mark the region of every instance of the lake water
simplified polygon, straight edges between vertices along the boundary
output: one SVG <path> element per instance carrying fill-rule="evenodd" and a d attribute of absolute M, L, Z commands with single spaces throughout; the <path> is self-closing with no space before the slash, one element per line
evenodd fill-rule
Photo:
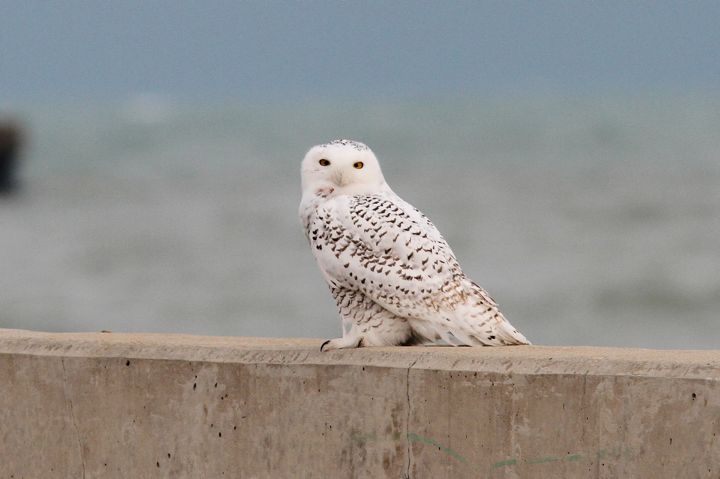
<path fill-rule="evenodd" d="M 296 101 L 289 104 L 253 102 L 174 103 L 147 96 L 109 105 L 34 107 L 21 112 L 31 141 L 25 151 L 20 194 L 0 201 L 0 327 L 53 331 L 163 332 L 217 335 L 333 338 L 341 334 L 340 319 L 299 226 L 300 161 L 311 146 L 341 137 L 363 141 L 373 149 L 393 190 L 431 218 L 451 245 L 466 273 L 490 292 L 513 325 L 535 344 L 695 349 L 720 349 L 720 97 L 614 96 L 588 98 L 407 100 L 393 101 Z"/>

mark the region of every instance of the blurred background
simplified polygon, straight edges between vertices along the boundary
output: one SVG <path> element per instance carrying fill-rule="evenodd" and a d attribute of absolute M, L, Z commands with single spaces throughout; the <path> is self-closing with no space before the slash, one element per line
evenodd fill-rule
<path fill-rule="evenodd" d="M 311 146 L 339 138 L 358 139 L 373 148 L 394 191 L 429 216 L 450 243 L 466 273 L 490 292 L 511 322 L 535 344 L 692 349 L 720 349 L 720 35 L 718 2 L 624 1 L 348 2 L 249 1 L 245 2 L 52 0 L 44 2 L 0 1 L 0 124 L 5 132 L 6 182 L 0 197 L 0 328 L 64 331 L 159 332 L 241 336 L 338 337 L 342 332 L 335 306 L 299 226 L 300 161 Z"/>

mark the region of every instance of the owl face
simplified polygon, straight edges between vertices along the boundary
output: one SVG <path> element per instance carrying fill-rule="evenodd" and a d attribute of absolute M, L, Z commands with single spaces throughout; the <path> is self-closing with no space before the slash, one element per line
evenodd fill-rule
<path fill-rule="evenodd" d="M 336 140 L 329 143 L 313 147 L 306 155 L 302 163 L 301 171 L 303 195 L 308 194 L 314 194 L 319 191 L 326 192 L 325 196 L 350 195 L 350 196 L 373 193 L 388 189 L 382 174 L 379 163 L 371 150 L 362 143 L 346 140 Z"/>

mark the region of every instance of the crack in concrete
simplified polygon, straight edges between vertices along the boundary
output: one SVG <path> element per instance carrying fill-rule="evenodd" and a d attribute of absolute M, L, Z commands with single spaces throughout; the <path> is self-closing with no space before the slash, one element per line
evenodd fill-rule
<path fill-rule="evenodd" d="M 63 357 L 61 357 L 61 361 L 63 372 L 63 388 L 65 396 L 70 408 L 70 413 L 72 421 L 76 434 L 79 449 L 82 468 L 82 478 L 85 479 L 86 474 L 85 467 L 84 454 L 78 426 L 75 418 L 73 405 L 72 400 L 69 393 L 67 382 L 67 374 Z"/>
<path fill-rule="evenodd" d="M 581 415 L 585 415 L 586 408 L 585 407 L 585 401 L 587 397 L 587 387 L 588 373 L 586 372 L 583 376 L 583 385 L 582 387 L 583 391 L 580 400 L 580 407 Z M 581 422 L 582 427 L 581 440 L 584 441 L 586 432 L 586 419 Z"/>
<path fill-rule="evenodd" d="M 409 424 L 410 420 L 411 412 L 410 389 L 410 372 L 413 366 L 418 362 L 420 358 L 418 357 L 408 366 L 406 380 L 407 411 L 406 424 L 406 434 L 405 434 L 407 457 L 407 466 L 405 475 L 406 479 L 410 478 L 411 457 L 410 452 L 411 443 L 410 438 Z"/>

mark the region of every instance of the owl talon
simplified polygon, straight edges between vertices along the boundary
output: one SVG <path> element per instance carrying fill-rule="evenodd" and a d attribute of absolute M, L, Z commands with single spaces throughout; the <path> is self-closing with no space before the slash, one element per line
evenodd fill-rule
<path fill-rule="evenodd" d="M 320 350 L 323 352 L 338 349 L 355 348 L 362 347 L 362 337 L 350 338 L 346 336 L 341 338 L 330 340 L 325 341 L 322 345 Z"/>

